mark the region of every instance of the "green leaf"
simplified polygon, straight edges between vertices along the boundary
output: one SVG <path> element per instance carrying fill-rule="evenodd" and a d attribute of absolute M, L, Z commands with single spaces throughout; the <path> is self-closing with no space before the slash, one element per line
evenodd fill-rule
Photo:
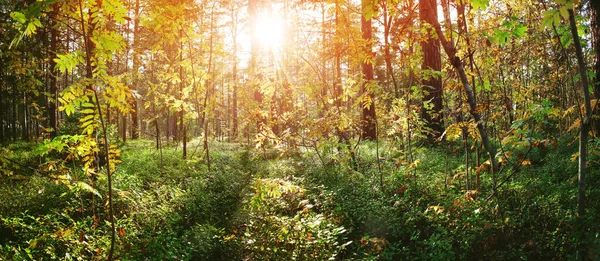
<path fill-rule="evenodd" d="M 81 61 L 78 56 L 77 53 L 70 53 L 68 54 L 57 54 L 57 58 L 54 59 L 58 68 L 61 73 L 67 72 L 71 72 Z"/>
<path fill-rule="evenodd" d="M 36 33 L 37 28 L 35 24 L 33 23 L 28 23 L 26 27 L 25 34 L 28 36 L 30 36 Z"/>
<path fill-rule="evenodd" d="M 95 108 L 95 105 L 93 103 L 85 102 L 86 103 L 82 103 L 81 106 L 85 108 Z"/>
<path fill-rule="evenodd" d="M 489 0 L 471 0 L 470 2 L 473 7 L 474 10 L 480 9 L 485 10 L 489 5 Z"/>
<path fill-rule="evenodd" d="M 566 6 L 561 6 L 559 9 L 560 14 L 564 20 L 568 20 L 569 18 L 569 14 L 567 9 Z"/>
<path fill-rule="evenodd" d="M 94 112 L 94 110 L 92 109 L 84 109 L 80 112 L 83 114 L 93 114 Z"/>
<path fill-rule="evenodd" d="M 527 27 L 526 27 L 522 24 L 521 24 L 516 25 L 516 26 L 512 32 L 513 36 L 519 38 L 525 35 L 528 29 Z"/>
<path fill-rule="evenodd" d="M 542 24 L 541 29 L 543 29 L 552 25 L 554 20 L 555 15 L 556 17 L 557 11 L 555 10 L 551 9 L 542 13 Z"/>
<path fill-rule="evenodd" d="M 23 13 L 17 12 L 15 11 L 10 13 L 11 18 L 22 24 L 25 24 L 27 20 L 25 15 Z"/>
<path fill-rule="evenodd" d="M 509 33 L 506 32 L 501 30 L 495 30 L 494 33 L 495 36 L 494 37 L 498 43 L 499 44 L 501 45 L 507 43 L 510 36 Z"/>

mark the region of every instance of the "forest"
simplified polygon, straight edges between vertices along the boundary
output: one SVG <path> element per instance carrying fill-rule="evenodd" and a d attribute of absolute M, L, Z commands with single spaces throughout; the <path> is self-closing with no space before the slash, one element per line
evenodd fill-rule
<path fill-rule="evenodd" d="M 0 0 L 0 260 L 600 260 L 600 79 L 600 0 L 16 0 Z"/>

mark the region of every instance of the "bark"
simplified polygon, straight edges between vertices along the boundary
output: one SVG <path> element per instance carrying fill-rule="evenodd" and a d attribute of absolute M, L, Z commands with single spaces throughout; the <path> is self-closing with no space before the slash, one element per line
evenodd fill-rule
<path fill-rule="evenodd" d="M 140 0 L 136 0 L 135 7 L 134 16 L 135 14 L 134 23 L 134 27 L 133 34 L 134 32 L 133 41 L 133 66 L 132 70 L 133 76 L 133 90 L 136 91 L 139 89 L 139 69 L 140 65 L 139 48 L 140 34 L 139 36 L 140 10 Z M 138 104 L 137 97 L 133 96 L 131 101 L 132 103 L 132 109 L 131 116 L 132 120 L 131 129 L 131 139 L 139 139 L 139 127 L 138 112 L 139 108 Z"/>
<path fill-rule="evenodd" d="M 18 136 L 17 119 L 18 115 L 17 114 L 17 100 L 18 102 L 17 95 L 18 91 L 17 88 L 17 84 L 14 84 L 14 78 L 12 82 L 13 82 L 12 98 L 11 102 L 12 106 L 11 131 L 11 136 L 13 140 L 17 140 Z"/>
<path fill-rule="evenodd" d="M 325 110 L 327 110 L 327 97 L 328 93 L 327 74 L 327 55 L 323 54 L 321 57 L 321 69 L 322 75 L 321 79 L 322 83 L 321 90 L 321 98 L 324 102 Z M 324 2 L 321 5 L 321 47 L 324 52 L 327 52 L 326 39 L 326 28 L 325 13 L 326 11 Z"/>
<path fill-rule="evenodd" d="M 481 116 L 478 111 L 474 92 L 467 78 L 463 63 L 456 54 L 456 50 L 453 43 L 446 39 L 441 29 L 440 23 L 436 20 L 433 25 L 443 48 L 447 55 L 450 62 L 458 73 L 466 95 L 470 110 L 470 113 L 477 124 L 477 128 L 482 140 L 482 142 L 492 164 L 492 177 L 495 183 L 495 178 L 494 173 L 498 166 L 496 158 L 495 159 L 496 150 L 491 144 L 485 127 L 483 124 Z M 494 188 L 497 186 L 493 184 Z M 435 8 L 434 6 L 429 8 Z"/>
<path fill-rule="evenodd" d="M 89 83 L 86 87 L 88 92 L 92 93 L 90 101 L 95 101 L 96 108 L 98 113 L 102 129 L 103 129 L 104 151 L 106 162 L 108 198 L 108 216 L 111 227 L 110 239 L 111 237 L 110 248 L 106 259 L 110 261 L 114 260 L 114 250 L 116 238 L 115 230 L 115 223 L 113 211 L 112 176 L 110 165 L 110 159 L 108 135 L 106 129 L 107 126 L 104 119 L 96 90 Z M 93 76 L 93 69 L 92 58 L 95 46 L 91 40 L 91 38 L 95 29 L 95 24 L 91 23 L 85 24 L 83 12 L 82 0 L 79 0 L 79 6 L 81 26 L 83 31 L 83 35 L 85 48 L 85 57 L 86 77 L 90 80 Z M 99 2 L 97 7 L 101 10 L 101 2 Z"/>
<path fill-rule="evenodd" d="M 400 96 L 398 87 L 393 70 L 392 63 L 392 55 L 391 57 L 389 38 L 393 20 L 393 16 L 389 17 L 387 3 L 384 2 L 384 13 L 383 11 L 384 19 L 384 58 L 386 66 L 386 75 L 391 78 L 395 98 L 399 98 Z M 389 86 L 389 79 L 386 79 L 386 80 Z"/>
<path fill-rule="evenodd" d="M 426 121 L 427 127 L 431 128 L 432 132 L 428 134 L 429 141 L 431 141 L 440 136 L 444 131 L 442 112 L 442 92 L 443 94 L 441 77 L 433 76 L 427 76 L 422 82 L 425 90 L 424 101 L 430 101 L 432 106 L 431 112 L 422 108 L 422 118 Z M 431 35 L 426 40 L 421 42 L 423 57 L 422 70 L 431 70 L 437 72 L 441 71 L 441 60 L 439 40 Z M 438 18 L 436 0 L 419 0 L 419 14 L 422 25 L 436 23 Z"/>
<path fill-rule="evenodd" d="M 589 132 L 592 114 L 591 99 L 588 86 L 589 86 L 587 77 L 585 61 L 582 48 L 579 37 L 573 9 L 569 9 L 569 19 L 571 32 L 575 48 L 581 82 L 581 86 L 584 96 L 584 114 L 580 116 L 581 118 L 581 127 L 579 135 L 579 149 L 578 172 L 578 187 L 577 208 L 577 212 L 581 223 L 585 214 L 586 173 L 587 153 L 587 145 L 589 136 Z M 578 260 L 585 260 L 586 244 L 580 243 L 578 250 Z M 584 224 L 579 224 L 581 237 L 582 242 L 585 235 Z"/>
<path fill-rule="evenodd" d="M 373 65 L 370 59 L 363 59 L 362 67 L 363 81 L 361 88 L 361 92 L 365 100 L 370 101 L 365 104 L 361 104 L 362 109 L 361 122 L 361 138 L 367 140 L 374 140 L 377 138 L 376 121 L 375 102 L 373 94 L 368 89 L 368 85 L 371 84 L 374 78 Z M 363 11 L 361 18 L 361 25 L 362 39 L 365 44 L 363 55 L 367 57 L 372 57 L 372 24 L 371 19 L 366 19 L 365 14 L 366 8 L 370 1 L 366 0 L 362 0 L 361 5 Z"/>
<path fill-rule="evenodd" d="M 0 63 L 0 108 L 4 108 L 8 107 L 4 105 L 3 101 L 3 97 L 6 95 L 3 90 L 5 81 L 4 74 L 4 65 Z M 5 140 L 5 124 L 4 115 L 6 110 L 2 110 L 0 113 L 0 142 L 6 141 Z M 0 62 L 2 62 L 1 59 Z"/>
<path fill-rule="evenodd" d="M 179 87 L 179 91 L 180 99 L 185 102 L 186 99 L 183 96 L 184 81 L 183 70 L 183 64 L 182 66 L 183 58 L 183 29 L 180 29 L 179 36 L 181 40 L 179 50 L 179 76 L 180 80 Z M 180 119 L 180 130 L 182 142 L 183 150 L 183 159 L 186 159 L 187 155 L 187 146 L 186 127 L 184 121 L 185 110 L 184 110 L 182 105 L 179 115 Z"/>
<path fill-rule="evenodd" d="M 594 56 L 593 59 L 593 63 L 594 71 L 596 76 L 593 83 L 594 94 L 594 98 L 600 100 L 600 1 L 589 0 L 589 6 L 591 21 L 590 27 L 592 38 L 592 44 Z M 600 110 L 596 109 L 594 112 L 594 117 L 592 120 L 592 128 L 597 138 L 600 136 Z"/>
<path fill-rule="evenodd" d="M 26 141 L 30 140 L 29 139 L 28 119 L 28 102 L 26 93 L 24 90 L 23 95 L 23 97 L 22 112 L 20 116 L 21 121 L 21 125 L 22 139 Z"/>
<path fill-rule="evenodd" d="M 58 96 L 57 89 L 57 77 L 54 73 L 56 72 L 56 63 L 54 60 L 56 57 L 58 37 L 59 32 L 56 27 L 55 19 L 57 18 L 59 10 L 59 4 L 55 3 L 52 7 L 52 11 L 50 21 L 51 25 L 50 32 L 51 36 L 49 58 L 49 65 L 50 69 L 49 76 L 49 88 L 50 96 L 47 103 L 48 107 L 48 127 L 52 129 L 50 133 L 50 138 L 53 138 L 57 136 L 57 131 L 58 127 L 57 120 L 57 100 Z"/>
<path fill-rule="evenodd" d="M 233 123 L 232 130 L 232 135 L 231 140 L 237 140 L 238 130 L 237 94 L 238 90 L 237 79 L 237 15 L 232 3 L 232 11 L 231 16 L 233 23 L 232 27 L 233 45 L 233 56 L 232 60 L 233 66 L 232 74 L 233 74 L 232 107 L 232 119 Z"/>
<path fill-rule="evenodd" d="M 341 56 L 342 56 L 341 52 L 342 45 L 339 39 L 341 38 L 337 34 L 339 34 L 338 29 L 340 25 L 340 7 L 338 2 L 336 0 L 335 13 L 336 34 L 335 41 L 335 76 L 333 94 L 333 98 L 336 106 L 339 111 L 341 106 L 342 86 L 341 63 Z"/>

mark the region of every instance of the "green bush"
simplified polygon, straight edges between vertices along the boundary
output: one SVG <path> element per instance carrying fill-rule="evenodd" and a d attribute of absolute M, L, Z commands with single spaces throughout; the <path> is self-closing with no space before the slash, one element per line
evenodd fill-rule
<path fill-rule="evenodd" d="M 255 191 L 248 203 L 246 211 L 248 218 L 241 242 L 247 256 L 254 260 L 321 260 L 334 259 L 350 242 L 344 240 L 346 231 L 343 227 L 338 225 L 333 218 L 329 217 L 325 214 L 313 211 L 314 205 L 304 197 L 305 190 L 289 182 L 279 179 L 258 179 L 254 186 Z"/>

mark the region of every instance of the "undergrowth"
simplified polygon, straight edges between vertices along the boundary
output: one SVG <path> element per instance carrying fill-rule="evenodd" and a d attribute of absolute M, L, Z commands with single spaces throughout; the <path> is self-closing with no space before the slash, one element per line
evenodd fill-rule
<path fill-rule="evenodd" d="M 591 173 L 588 184 L 587 216 L 576 217 L 576 163 L 571 159 L 574 150 L 568 141 L 561 141 L 556 148 L 537 155 L 534 161 L 518 168 L 507 166 L 498 176 L 499 181 L 507 180 L 492 197 L 492 179 L 486 171 L 479 172 L 480 189 L 465 190 L 465 170 L 469 168 L 472 183 L 477 171 L 474 155 L 467 167 L 459 144 L 415 148 L 411 160 L 392 143 L 376 144 L 364 141 L 357 151 L 354 164 L 349 157 L 341 157 L 342 150 L 309 151 L 288 156 L 275 150 L 255 151 L 238 144 L 226 143 L 211 143 L 211 171 L 200 152 L 183 161 L 181 151 L 174 144 L 157 151 L 150 140 L 127 141 L 122 147 L 122 161 L 114 175 L 117 230 L 117 259 L 122 260 L 487 260 L 537 259 L 568 260 L 574 258 L 575 247 L 581 239 L 588 245 L 589 255 L 598 259 L 600 251 L 600 223 L 598 219 L 600 184 L 597 173 Z M 66 161 L 61 171 L 73 180 L 69 183 L 61 182 L 47 171 L 38 171 L 46 160 L 31 153 L 34 144 L 18 143 L 3 148 L 2 177 L 0 184 L 0 260 L 103 260 L 110 240 L 106 209 L 106 178 L 98 174 L 89 188 L 74 181 L 84 180 L 78 164 Z M 587 233 L 583 236 L 576 233 L 579 218 L 584 219 Z M 595 155 L 591 157 L 589 170 L 600 169 Z"/>

